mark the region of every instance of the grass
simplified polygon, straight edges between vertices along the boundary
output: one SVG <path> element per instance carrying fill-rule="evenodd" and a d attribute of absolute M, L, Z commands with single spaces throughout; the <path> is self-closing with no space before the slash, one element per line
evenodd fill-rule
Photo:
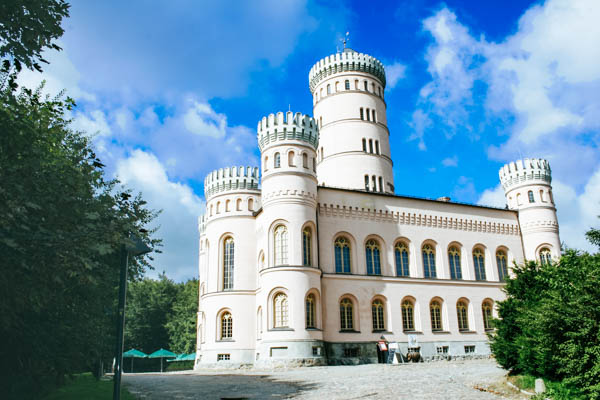
<path fill-rule="evenodd" d="M 112 398 L 113 390 L 113 383 L 112 379 L 106 380 L 96 380 L 91 373 L 77 374 L 73 379 L 69 379 L 65 385 L 55 390 L 42 399 L 45 400 L 79 400 L 83 399 L 90 400 L 103 400 Z M 135 398 L 125 389 L 121 388 L 121 400 L 135 400 Z"/>
<path fill-rule="evenodd" d="M 546 390 L 543 394 L 537 395 L 531 398 L 533 400 L 550 398 L 554 400 L 584 400 L 587 398 L 581 394 L 581 392 L 574 388 L 566 386 L 563 382 L 555 382 L 544 379 Z M 521 389 L 531 392 L 534 392 L 535 388 L 535 383 L 536 377 L 529 375 L 515 375 L 508 378 L 512 383 Z"/>

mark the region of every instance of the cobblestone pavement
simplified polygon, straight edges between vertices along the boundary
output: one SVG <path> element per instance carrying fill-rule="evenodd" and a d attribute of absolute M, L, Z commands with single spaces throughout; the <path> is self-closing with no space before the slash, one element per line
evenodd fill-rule
<path fill-rule="evenodd" d="M 484 399 L 518 398 L 509 394 L 500 395 L 479 390 L 474 387 L 500 387 L 506 373 L 492 360 L 470 360 L 468 361 L 447 361 L 413 364 L 387 365 L 383 364 L 373 364 L 354 366 L 336 366 L 267 370 L 188 371 L 177 373 L 149 374 L 124 374 L 123 384 L 139 399 L 218 399 L 322 399 L 326 400 L 351 399 Z"/>

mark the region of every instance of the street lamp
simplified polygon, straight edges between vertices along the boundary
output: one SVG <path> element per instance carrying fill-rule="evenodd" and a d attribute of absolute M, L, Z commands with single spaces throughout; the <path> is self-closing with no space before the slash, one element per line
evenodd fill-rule
<path fill-rule="evenodd" d="M 119 296 L 119 300 L 117 322 L 117 339 L 115 355 L 116 360 L 114 374 L 113 400 L 120 400 L 120 392 L 122 369 L 122 360 L 124 336 L 125 312 L 128 261 L 129 255 L 134 256 L 146 254 L 152 251 L 139 237 L 131 234 L 130 239 L 132 243 L 127 245 L 122 243 L 120 251 L 120 273 Z"/>

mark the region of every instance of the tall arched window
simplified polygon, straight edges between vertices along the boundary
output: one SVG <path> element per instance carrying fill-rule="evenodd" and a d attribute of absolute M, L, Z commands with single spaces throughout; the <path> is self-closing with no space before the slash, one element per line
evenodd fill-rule
<path fill-rule="evenodd" d="M 458 279 L 458 280 L 462 279 L 461 260 L 461 255 L 460 251 L 457 247 L 453 246 L 449 248 L 448 253 L 450 269 L 451 279 Z"/>
<path fill-rule="evenodd" d="M 489 330 L 493 329 L 492 322 L 492 306 L 489 301 L 485 301 L 482 305 L 482 312 L 484 324 L 484 328 L 486 331 Z"/>
<path fill-rule="evenodd" d="M 364 90 L 367 91 L 368 91 L 368 84 L 366 80 L 364 82 Z"/>
<path fill-rule="evenodd" d="M 350 245 L 349 240 L 344 237 L 340 237 L 336 239 L 334 246 L 335 260 L 336 273 L 351 273 Z"/>
<path fill-rule="evenodd" d="M 463 301 L 459 301 L 457 304 L 457 314 L 459 331 L 468 331 L 469 329 L 468 312 L 468 308 L 467 304 Z"/>
<path fill-rule="evenodd" d="M 396 271 L 397 276 L 409 276 L 409 253 L 407 245 L 403 242 L 397 242 L 394 248 Z"/>
<path fill-rule="evenodd" d="M 349 80 L 345 80 L 345 90 L 350 90 L 350 82 Z"/>
<path fill-rule="evenodd" d="M 315 297 L 313 294 L 309 294 L 306 299 L 306 328 L 316 328 L 315 321 Z"/>
<path fill-rule="evenodd" d="M 234 241 L 232 237 L 227 237 L 224 242 L 223 270 L 223 290 L 229 290 L 233 289 L 234 267 Z"/>
<path fill-rule="evenodd" d="M 370 275 L 381 275 L 380 250 L 379 244 L 374 240 L 370 240 L 366 243 L 365 250 L 366 254 L 367 274 Z"/>
<path fill-rule="evenodd" d="M 237 199 L 236 202 L 236 211 L 241 211 L 241 209 L 242 199 Z"/>
<path fill-rule="evenodd" d="M 533 191 L 528 191 L 528 197 L 529 203 L 533 203 L 535 202 L 534 197 Z"/>
<path fill-rule="evenodd" d="M 287 295 L 283 293 L 278 293 L 274 298 L 273 311 L 274 309 L 274 328 L 283 328 L 288 327 L 288 302 Z"/>
<path fill-rule="evenodd" d="M 232 317 L 231 313 L 227 312 L 224 312 L 221 316 L 221 340 L 227 339 L 231 339 L 232 337 Z"/>
<path fill-rule="evenodd" d="M 552 260 L 551 257 L 551 253 L 549 249 L 550 248 L 545 247 L 541 249 L 539 253 L 540 258 L 540 262 L 542 265 L 551 264 Z"/>
<path fill-rule="evenodd" d="M 476 248 L 473 252 L 473 259 L 474 263 L 475 275 L 476 280 L 483 281 L 481 280 L 486 280 L 486 276 L 484 256 L 482 249 Z"/>
<path fill-rule="evenodd" d="M 435 300 L 430 303 L 430 311 L 431 323 L 432 331 L 442 331 L 443 327 L 442 326 L 442 320 L 441 305 L 439 301 Z"/>
<path fill-rule="evenodd" d="M 403 331 L 415 331 L 414 324 L 414 307 L 413 303 L 409 300 L 405 300 L 402 305 L 402 315 Z"/>
<path fill-rule="evenodd" d="M 507 257 L 505 252 L 501 250 L 500 250 L 496 252 L 496 257 L 498 272 L 499 280 L 501 281 L 505 280 L 508 276 L 507 261 Z"/>
<path fill-rule="evenodd" d="M 331 94 L 331 86 L 329 83 L 326 88 L 327 88 L 327 93 L 328 95 Z"/>
<path fill-rule="evenodd" d="M 292 167 L 295 166 L 294 160 L 295 154 L 293 151 L 290 151 L 288 154 L 288 166 Z"/>
<path fill-rule="evenodd" d="M 345 297 L 340 303 L 340 318 L 341 324 L 340 329 L 343 331 L 354 330 L 353 321 L 353 304 L 351 300 Z"/>
<path fill-rule="evenodd" d="M 288 258 L 287 249 L 288 251 L 287 229 L 284 225 L 280 225 L 275 229 L 274 234 L 275 253 L 274 257 L 275 265 L 284 265 L 288 263 Z"/>
<path fill-rule="evenodd" d="M 379 192 L 383 192 L 383 181 L 381 176 L 379 177 L 378 178 L 379 188 Z"/>
<path fill-rule="evenodd" d="M 312 266 L 312 246 L 311 248 L 312 233 L 310 228 L 306 227 L 303 231 L 302 237 L 303 243 L 303 266 Z"/>
<path fill-rule="evenodd" d="M 305 153 L 303 153 L 302 156 L 303 168 L 308 168 L 308 155 Z"/>
<path fill-rule="evenodd" d="M 365 175 L 364 178 L 365 186 L 365 190 L 368 191 L 369 191 L 369 175 Z"/>
<path fill-rule="evenodd" d="M 360 119 L 363 120 L 364 120 L 364 110 L 361 106 L 360 111 Z"/>
<path fill-rule="evenodd" d="M 379 155 L 380 154 L 379 145 L 379 141 L 377 140 L 375 140 L 375 153 Z"/>
<path fill-rule="evenodd" d="M 372 322 L 374 331 L 381 331 L 385 330 L 384 307 L 383 302 L 378 299 L 373 301 L 372 306 Z"/>
<path fill-rule="evenodd" d="M 367 151 L 366 139 L 364 137 L 362 140 L 362 148 L 364 152 L 368 152 Z"/>
<path fill-rule="evenodd" d="M 281 164 L 280 155 L 280 153 L 276 152 L 274 155 L 274 166 L 275 168 L 279 168 Z"/>
<path fill-rule="evenodd" d="M 253 211 L 254 205 L 254 201 L 251 197 L 249 200 L 248 198 L 248 209 L 249 211 Z"/>
<path fill-rule="evenodd" d="M 425 244 L 422 249 L 423 260 L 424 276 L 426 278 L 435 278 L 436 276 L 435 253 L 435 251 L 431 245 Z"/>

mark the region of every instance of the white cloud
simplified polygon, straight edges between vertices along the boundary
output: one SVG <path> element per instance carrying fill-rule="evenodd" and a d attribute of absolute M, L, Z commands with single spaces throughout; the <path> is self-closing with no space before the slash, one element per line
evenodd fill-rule
<path fill-rule="evenodd" d="M 486 189 L 481 195 L 477 203 L 479 205 L 498 207 L 502 208 L 506 206 L 506 200 L 505 193 L 503 188 L 500 184 L 492 189 Z"/>
<path fill-rule="evenodd" d="M 112 131 L 107 122 L 106 116 L 104 112 L 100 110 L 93 110 L 87 115 L 81 112 L 76 112 L 71 125 L 74 130 L 84 132 L 91 136 L 109 136 L 112 132 Z"/>
<path fill-rule="evenodd" d="M 215 112 L 208 103 L 201 103 L 191 99 L 190 106 L 183 117 L 184 125 L 188 131 L 195 134 L 217 138 L 223 138 L 225 135 L 225 131 L 227 124 L 226 116 Z"/>
<path fill-rule="evenodd" d="M 455 156 L 446 158 L 441 161 L 442 165 L 446 167 L 457 167 L 458 165 L 458 158 L 455 154 Z"/>
<path fill-rule="evenodd" d="M 198 240 L 197 217 L 204 212 L 204 203 L 193 191 L 188 185 L 170 180 L 164 167 L 154 154 L 137 149 L 133 151 L 129 157 L 118 161 L 116 175 L 121 182 L 135 191 L 141 192 L 143 199 L 147 201 L 150 209 L 163 210 L 155 222 L 156 226 L 161 226 L 155 236 L 163 239 L 163 249 L 164 253 L 155 255 L 153 265 L 156 270 L 149 275 L 155 276 L 164 270 L 171 279 L 182 280 L 197 276 L 197 248 Z"/>
<path fill-rule="evenodd" d="M 405 78 L 406 74 L 406 65 L 399 62 L 396 62 L 390 65 L 385 66 L 386 76 L 387 86 L 386 84 L 386 89 L 390 90 L 394 89 L 399 81 Z"/>

